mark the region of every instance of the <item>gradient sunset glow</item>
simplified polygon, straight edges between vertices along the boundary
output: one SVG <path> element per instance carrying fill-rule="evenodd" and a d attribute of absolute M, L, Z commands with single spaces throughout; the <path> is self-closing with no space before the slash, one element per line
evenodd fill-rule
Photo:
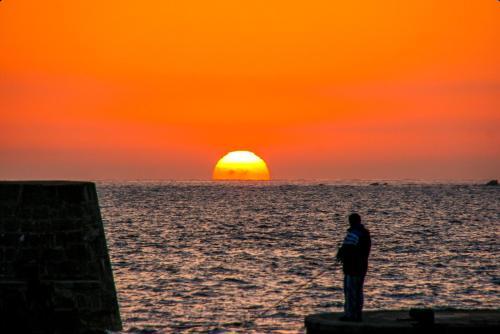
<path fill-rule="evenodd" d="M 214 161 L 241 146 L 264 157 L 272 168 L 273 179 L 348 179 L 352 178 L 473 179 L 497 178 L 500 167 L 500 3 L 496 1 L 445 0 L 401 1 L 172 1 L 130 1 L 7 0 L 0 3 L 0 179 L 47 178 L 110 179 L 211 179 Z"/>

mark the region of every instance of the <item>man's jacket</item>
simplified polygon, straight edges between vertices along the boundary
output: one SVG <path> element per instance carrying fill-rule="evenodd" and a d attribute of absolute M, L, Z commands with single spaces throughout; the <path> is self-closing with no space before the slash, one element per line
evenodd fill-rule
<path fill-rule="evenodd" d="M 348 229 L 347 234 L 340 249 L 337 254 L 337 259 L 343 263 L 343 270 L 345 275 L 360 276 L 365 276 L 368 268 L 368 258 L 371 246 L 371 240 L 369 231 L 361 224 L 358 224 Z"/>

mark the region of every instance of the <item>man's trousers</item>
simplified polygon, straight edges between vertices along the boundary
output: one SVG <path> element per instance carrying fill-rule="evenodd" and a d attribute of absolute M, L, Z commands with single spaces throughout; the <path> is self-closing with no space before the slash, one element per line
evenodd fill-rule
<path fill-rule="evenodd" d="M 344 310 L 344 314 L 346 317 L 358 320 L 361 320 L 362 315 L 363 301 L 364 301 L 363 292 L 364 276 L 360 276 L 344 275 L 344 293 L 345 297 Z"/>

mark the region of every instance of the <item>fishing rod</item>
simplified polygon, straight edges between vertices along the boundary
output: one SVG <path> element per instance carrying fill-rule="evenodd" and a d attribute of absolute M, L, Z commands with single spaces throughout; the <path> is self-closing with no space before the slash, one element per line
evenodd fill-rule
<path fill-rule="evenodd" d="M 286 300 L 291 297 L 299 291 L 306 288 L 319 278 L 333 269 L 337 269 L 339 262 L 335 262 L 333 268 L 326 269 L 322 271 L 318 274 L 314 276 L 309 279 L 304 283 L 300 285 L 285 296 L 272 306 L 257 314 L 248 320 L 247 316 L 242 322 L 237 322 L 231 323 L 231 325 L 241 327 L 248 327 L 252 324 L 258 319 L 263 317 L 271 311 L 275 309 L 279 306 Z M 210 329 L 207 328 L 207 332 L 210 333 L 214 330 L 220 329 L 218 324 L 217 327 Z"/>
<path fill-rule="evenodd" d="M 286 295 L 273 305 L 272 306 L 257 314 L 249 319 L 248 320 L 245 316 L 245 320 L 238 324 L 239 326 L 243 327 L 247 327 L 252 324 L 258 319 L 263 317 L 271 311 L 275 309 L 279 306 L 285 301 L 294 295 L 300 290 L 305 288 L 312 284 L 315 280 L 334 269 L 338 267 L 338 263 L 332 268 L 327 269 L 322 271 L 318 274 L 314 276 L 309 279 L 304 283 L 297 287 L 288 294 Z"/>
<path fill-rule="evenodd" d="M 306 288 L 313 283 L 317 279 L 327 273 L 331 271 L 331 269 L 329 268 L 312 277 L 304 283 L 293 290 L 288 294 L 279 300 L 279 301 L 269 308 L 258 314 L 249 320 L 248 319 L 247 323 L 251 323 L 258 319 L 263 317 L 269 313 L 270 311 L 275 309 L 283 303 L 283 302 L 291 297 L 302 289 Z M 335 270 L 338 266 L 334 266 Z"/>

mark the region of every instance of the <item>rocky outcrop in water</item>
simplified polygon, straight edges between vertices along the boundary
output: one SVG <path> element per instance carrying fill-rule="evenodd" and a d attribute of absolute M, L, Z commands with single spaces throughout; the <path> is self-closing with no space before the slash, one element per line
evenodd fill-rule
<path fill-rule="evenodd" d="M 488 186 L 497 186 L 499 185 L 498 180 L 494 179 L 496 180 L 491 180 L 484 185 Z"/>

